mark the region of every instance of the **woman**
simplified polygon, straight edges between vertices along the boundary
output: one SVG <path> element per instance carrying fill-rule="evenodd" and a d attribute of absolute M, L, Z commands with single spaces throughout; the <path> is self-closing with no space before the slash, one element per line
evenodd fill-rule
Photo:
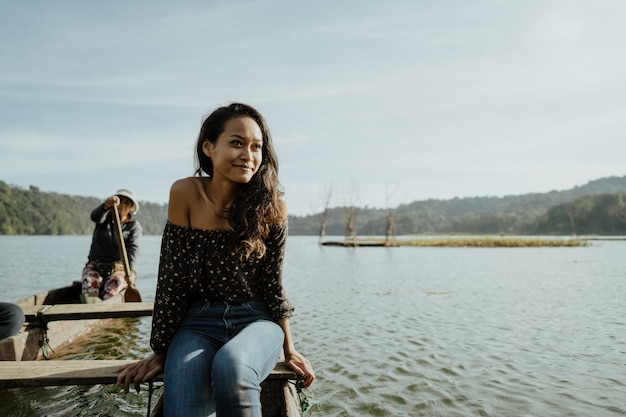
<path fill-rule="evenodd" d="M 139 384 L 164 371 L 164 416 L 207 416 L 214 412 L 219 416 L 261 416 L 260 384 L 270 373 L 283 350 L 289 367 L 304 378 L 304 387 L 310 386 L 315 377 L 310 362 L 296 351 L 288 322 L 294 310 L 284 293 L 282 283 L 282 266 L 287 232 L 286 227 L 287 213 L 277 175 L 278 165 L 270 134 L 263 117 L 251 107 L 241 103 L 216 109 L 203 123 L 196 145 L 196 176 L 178 180 L 171 186 L 167 221 L 163 236 L 150 344 L 154 352 L 148 359 L 119 369 L 118 384 L 123 384 L 126 392 L 132 382 L 139 392 Z"/>
<path fill-rule="evenodd" d="M 82 272 L 82 290 L 81 299 L 86 303 L 98 302 L 113 297 L 128 286 L 118 244 L 113 217 L 113 205 L 118 206 L 121 226 L 131 271 L 129 278 L 133 283 L 135 279 L 134 266 L 137 258 L 140 239 L 142 235 L 142 228 L 140 224 L 133 216 L 138 210 L 138 203 L 135 195 L 132 191 L 125 189 L 120 189 L 92 211 L 91 218 L 96 224 L 93 234 L 88 260 Z"/>

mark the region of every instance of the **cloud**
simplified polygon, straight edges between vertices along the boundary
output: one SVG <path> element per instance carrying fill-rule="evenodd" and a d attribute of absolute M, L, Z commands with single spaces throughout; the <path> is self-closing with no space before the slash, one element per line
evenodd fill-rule
<path fill-rule="evenodd" d="M 624 43 L 626 30 L 619 17 L 626 11 L 626 3 L 619 1 L 498 2 L 330 1 L 299 3 L 276 1 L 211 2 L 197 1 L 80 4 L 75 2 L 32 2 L 4 7 L 0 20 L 0 50 L 6 58 L 0 67 L 0 178 L 21 184 L 30 181 L 46 190 L 74 189 L 107 194 L 112 183 L 132 182 L 138 193 L 165 200 L 170 182 L 192 172 L 193 144 L 203 117 L 215 107 L 235 100 L 252 103 L 266 116 L 275 139 L 291 208 L 302 214 L 318 204 L 319 188 L 358 181 L 363 205 L 385 205 L 385 186 L 396 183 L 403 200 L 487 194 L 494 195 L 565 188 L 605 175 L 621 175 L 626 95 Z M 113 167 L 117 177 L 97 177 Z M 114 151 L 117 155 L 113 162 L 103 157 Z"/>

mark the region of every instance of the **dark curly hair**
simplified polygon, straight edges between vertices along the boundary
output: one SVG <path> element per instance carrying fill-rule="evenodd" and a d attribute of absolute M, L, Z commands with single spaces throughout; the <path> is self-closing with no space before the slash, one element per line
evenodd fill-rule
<path fill-rule="evenodd" d="M 271 227 L 283 223 L 286 218 L 281 201 L 283 195 L 278 178 L 278 161 L 273 145 L 270 132 L 262 115 L 255 109 L 249 105 L 238 103 L 234 103 L 215 110 L 204 120 L 196 144 L 196 176 L 203 176 L 203 174 L 213 177 L 213 164 L 210 158 L 205 155 L 202 148 L 205 141 L 215 144 L 218 138 L 223 131 L 227 122 L 233 118 L 250 117 L 256 122 L 261 130 L 263 138 L 262 153 L 262 161 L 258 170 L 249 182 L 241 185 L 233 203 L 226 214 L 230 225 L 233 230 L 233 247 L 245 260 L 253 254 L 259 257 L 264 256 L 266 248 L 263 240 L 269 235 Z"/>

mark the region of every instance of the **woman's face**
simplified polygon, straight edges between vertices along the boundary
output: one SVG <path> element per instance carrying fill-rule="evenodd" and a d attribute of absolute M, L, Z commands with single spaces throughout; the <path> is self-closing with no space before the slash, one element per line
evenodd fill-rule
<path fill-rule="evenodd" d="M 259 169 L 262 161 L 263 139 L 262 131 L 256 122 L 251 117 L 239 117 L 228 120 L 225 124 L 223 130 L 214 145 L 207 140 L 203 143 L 203 153 L 212 160 L 213 168 L 213 180 L 226 180 L 236 183 L 248 183 Z"/>

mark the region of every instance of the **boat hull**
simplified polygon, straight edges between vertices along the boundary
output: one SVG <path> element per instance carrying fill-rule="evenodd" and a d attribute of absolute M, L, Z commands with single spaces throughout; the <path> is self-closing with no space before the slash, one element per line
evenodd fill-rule
<path fill-rule="evenodd" d="M 269 378 L 261 384 L 261 395 L 262 417 L 302 417 L 302 415 L 299 397 L 294 384 L 285 379 L 273 379 Z M 163 408 L 163 397 L 161 396 L 154 408 L 150 413 L 150 417 L 164 417 Z"/>
<path fill-rule="evenodd" d="M 56 321 L 45 323 L 38 321 L 33 321 L 26 324 L 18 334 L 0 341 L 0 360 L 9 361 L 19 361 L 44 359 L 50 350 L 55 351 L 72 342 L 77 338 L 110 323 L 113 319 L 89 319 L 87 320 Z M 29 308 L 36 306 L 63 304 L 80 304 L 81 283 L 75 281 L 72 285 L 35 294 L 13 302 L 22 307 Z M 123 293 L 105 301 L 107 303 L 119 303 L 124 302 Z"/>

